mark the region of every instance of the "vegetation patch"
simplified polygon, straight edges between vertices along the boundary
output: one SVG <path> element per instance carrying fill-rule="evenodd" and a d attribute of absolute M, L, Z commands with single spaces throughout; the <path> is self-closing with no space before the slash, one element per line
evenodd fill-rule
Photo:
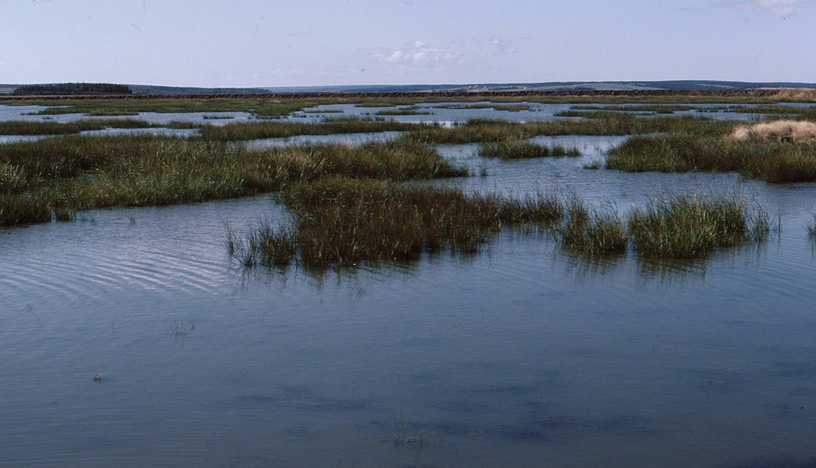
<path fill-rule="evenodd" d="M 397 262 L 414 260 L 426 253 L 448 251 L 454 254 L 473 254 L 504 226 L 539 225 L 553 222 L 563 215 L 562 206 L 556 195 L 542 193 L 521 199 L 513 199 L 496 195 L 465 195 L 461 189 L 412 186 L 373 180 L 355 180 L 344 178 L 326 178 L 307 184 L 299 184 L 283 192 L 281 199 L 293 212 L 294 228 L 274 229 L 266 222 L 242 239 L 229 235 L 230 251 L 246 266 L 284 267 L 294 260 L 308 269 L 324 269 L 330 267 L 353 267 L 362 262 Z"/>
<path fill-rule="evenodd" d="M 781 120 L 762 122 L 751 125 L 742 125 L 736 128 L 730 136 L 735 140 L 739 141 L 762 142 L 773 141 L 782 142 L 805 143 L 816 143 L 816 123 L 807 121 Z"/>
<path fill-rule="evenodd" d="M 713 198 L 698 194 L 681 194 L 654 201 L 644 209 L 636 211 L 629 219 L 629 229 L 634 241 L 634 248 L 639 256 L 654 258 L 698 258 L 705 257 L 715 250 L 763 240 L 769 231 L 770 223 L 767 213 L 760 209 L 750 212 L 744 200 L 735 196 Z"/>
<path fill-rule="evenodd" d="M 512 140 L 492 143 L 483 143 L 480 147 L 479 153 L 481 157 L 498 158 L 507 160 L 516 159 L 523 159 L 547 157 L 560 157 L 567 156 L 576 157 L 581 155 L 580 150 L 573 148 L 567 149 L 559 144 L 551 147 L 537 144 L 528 141 Z"/>
<path fill-rule="evenodd" d="M 625 223 L 616 212 L 610 209 L 604 210 L 589 210 L 582 201 L 572 200 L 566 208 L 566 214 L 564 222 L 558 230 L 559 237 L 563 246 L 571 251 L 590 256 L 621 254 L 627 252 L 628 236 Z"/>
<path fill-rule="evenodd" d="M 668 172 L 706 171 L 711 172 L 738 172 L 749 178 L 761 179 L 773 183 L 783 183 L 816 181 L 816 142 L 795 143 L 788 138 L 778 139 L 738 139 L 715 134 L 700 134 L 678 133 L 666 135 L 643 137 L 633 137 L 607 154 L 606 168 L 631 172 L 655 171 Z"/>
<path fill-rule="evenodd" d="M 0 144 L 0 226 L 50 221 L 53 214 L 101 207 L 179 204 L 277 191 L 294 183 L 314 180 L 331 175 L 398 180 L 464 176 L 467 170 L 450 165 L 433 148 L 410 141 L 366 144 L 356 148 L 339 145 L 321 145 L 250 150 L 223 142 L 212 142 L 153 136 L 103 137 L 64 136 L 33 142 Z"/>
<path fill-rule="evenodd" d="M 370 133 L 390 131 L 408 131 L 417 129 L 417 124 L 380 120 L 369 120 L 368 119 L 344 119 L 330 120 L 320 123 L 272 122 L 237 122 L 221 126 L 205 125 L 201 127 L 201 137 L 207 140 L 222 141 L 236 141 L 269 138 L 284 138 L 301 135 L 325 135 L 351 133 Z"/>

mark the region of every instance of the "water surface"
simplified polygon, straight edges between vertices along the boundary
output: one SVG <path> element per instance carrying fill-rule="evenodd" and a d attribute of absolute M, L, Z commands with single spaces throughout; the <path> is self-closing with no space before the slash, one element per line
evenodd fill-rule
<path fill-rule="evenodd" d="M 537 137 L 538 143 L 580 148 L 582 157 L 508 161 L 479 158 L 477 145 L 441 145 L 444 156 L 475 169 L 472 177 L 440 181 L 470 190 L 521 194 L 541 188 L 576 194 L 595 206 L 613 206 L 624 215 L 659 194 L 687 190 L 739 193 L 765 207 L 783 225 L 763 245 L 718 253 L 706 260 L 682 262 L 639 261 L 634 254 L 591 261 L 563 251 L 547 233 L 504 232 L 477 256 L 434 256 L 412 263 L 315 276 L 295 268 L 285 272 L 245 272 L 225 253 L 226 226 L 242 231 L 263 219 L 287 223 L 287 211 L 266 196 L 171 207 L 100 210 L 80 213 L 76 221 L 0 230 L 0 416 L 0 466 L 426 466 L 681 467 L 792 466 L 816 456 L 816 291 L 816 245 L 805 232 L 816 210 L 816 184 L 770 185 L 729 174 L 632 174 L 583 168 L 626 137 Z"/>

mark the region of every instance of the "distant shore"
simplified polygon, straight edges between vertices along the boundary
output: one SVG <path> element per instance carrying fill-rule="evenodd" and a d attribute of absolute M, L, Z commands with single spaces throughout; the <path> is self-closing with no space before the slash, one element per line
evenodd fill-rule
<path fill-rule="evenodd" d="M 0 101 L 19 101 L 119 99 L 139 100 L 144 99 L 291 99 L 314 98 L 421 98 L 471 98 L 478 97 L 491 98 L 532 96 L 555 97 L 623 97 L 627 96 L 640 97 L 682 96 L 699 97 L 771 97 L 788 93 L 813 93 L 811 89 L 764 88 L 759 89 L 695 90 L 586 90 L 540 91 L 442 92 L 378 92 L 374 93 L 358 92 L 306 92 L 284 93 L 237 93 L 231 94 L 223 93 L 201 94 L 144 94 L 122 95 L 76 95 L 26 96 L 0 95 Z"/>

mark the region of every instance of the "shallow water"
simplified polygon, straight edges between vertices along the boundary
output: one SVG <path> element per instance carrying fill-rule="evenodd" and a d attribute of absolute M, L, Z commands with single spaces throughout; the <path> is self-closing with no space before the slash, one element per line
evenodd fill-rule
<path fill-rule="evenodd" d="M 391 131 L 386 132 L 357 133 L 347 134 L 321 135 L 302 135 L 284 138 L 270 138 L 245 141 L 245 146 L 250 149 L 261 149 L 294 145 L 323 144 L 340 144 L 350 146 L 360 146 L 367 143 L 378 142 L 388 142 L 396 139 L 404 132 Z"/>
<path fill-rule="evenodd" d="M 525 192 L 540 188 L 578 194 L 595 206 L 615 206 L 623 215 L 661 193 L 699 189 L 717 193 L 738 191 L 761 204 L 783 224 L 762 246 L 724 252 L 700 262 L 641 262 L 633 255 L 591 262 L 568 254 L 545 234 L 504 232 L 481 254 L 470 257 L 435 256 L 410 264 L 314 277 L 303 271 L 246 273 L 225 254 L 226 224 L 241 232 L 263 218 L 286 223 L 287 213 L 267 196 L 172 207 L 102 210 L 80 213 L 77 221 L 0 230 L 0 416 L 0 466 L 427 466 L 680 467 L 793 466 L 816 455 L 812 442 L 816 436 L 816 242 L 809 240 L 805 228 L 816 211 L 816 184 L 774 186 L 728 174 L 632 174 L 582 168 L 627 137 L 537 137 L 539 143 L 580 148 L 583 156 L 516 161 L 487 160 L 477 156 L 478 145 L 442 145 L 445 156 L 475 169 L 471 177 L 439 182 L 477 191 Z"/>

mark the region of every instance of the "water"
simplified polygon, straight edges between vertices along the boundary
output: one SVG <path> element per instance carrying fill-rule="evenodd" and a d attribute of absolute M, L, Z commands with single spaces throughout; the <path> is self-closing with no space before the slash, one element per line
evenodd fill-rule
<path fill-rule="evenodd" d="M 386 132 L 359 133 L 345 134 L 323 135 L 302 135 L 284 138 L 269 138 L 245 141 L 245 147 L 258 150 L 275 147 L 279 147 L 291 145 L 326 144 L 340 144 L 350 146 L 360 146 L 367 143 L 378 142 L 388 142 L 396 139 L 404 132 L 390 131 Z"/>
<path fill-rule="evenodd" d="M 657 195 L 678 190 L 740 191 L 783 222 L 762 246 L 728 251 L 699 262 L 642 262 L 633 255 L 593 262 L 568 254 L 546 235 L 504 232 L 483 253 L 470 257 L 435 256 L 410 264 L 314 277 L 303 271 L 246 273 L 225 254 L 226 224 L 241 232 L 263 219 L 286 222 L 287 212 L 266 196 L 171 207 L 100 210 L 80 213 L 77 221 L 0 230 L 0 466 L 432 466 L 677 467 L 794 466 L 815 456 L 816 420 L 816 258 L 805 228 L 816 211 L 816 184 L 775 186 L 726 174 L 631 174 L 582 168 L 627 137 L 539 137 L 539 143 L 581 148 L 582 157 L 508 161 L 479 159 L 476 145 L 440 146 L 445 156 L 488 174 L 440 182 L 471 190 L 519 193 L 540 188 L 574 192 L 595 206 L 613 204 L 623 215 Z"/>

